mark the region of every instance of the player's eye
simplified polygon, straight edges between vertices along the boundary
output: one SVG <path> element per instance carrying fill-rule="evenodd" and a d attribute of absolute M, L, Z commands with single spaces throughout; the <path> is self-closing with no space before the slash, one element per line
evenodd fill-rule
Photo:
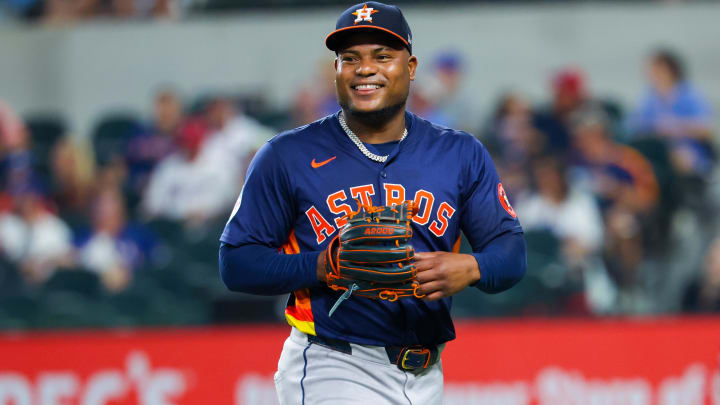
<path fill-rule="evenodd" d="M 355 58 L 351 55 L 345 55 L 341 56 L 341 61 L 346 62 L 351 62 L 355 60 Z"/>
<path fill-rule="evenodd" d="M 390 60 L 391 58 L 391 56 L 386 54 L 382 54 L 378 55 L 377 59 L 383 61 Z"/>

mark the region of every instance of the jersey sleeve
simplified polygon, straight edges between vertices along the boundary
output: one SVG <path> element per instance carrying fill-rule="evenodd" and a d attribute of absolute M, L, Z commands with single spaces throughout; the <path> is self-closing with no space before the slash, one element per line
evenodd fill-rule
<path fill-rule="evenodd" d="M 468 161 L 467 178 L 463 208 L 461 214 L 461 228 L 469 242 L 481 273 L 481 279 L 472 286 L 489 293 L 498 293 L 511 287 L 523 277 L 527 267 L 525 242 L 522 233 L 522 229 L 500 180 L 493 162 L 489 154 L 479 141 L 475 140 L 472 155 Z"/>
<path fill-rule="evenodd" d="M 474 140 L 472 152 L 467 161 L 466 178 L 463 196 L 464 203 L 461 215 L 461 228 L 468 239 L 474 251 L 480 250 L 497 236 L 507 232 L 516 233 L 522 232 L 521 225 L 499 178 L 493 161 L 486 149 L 479 141 Z"/>
<path fill-rule="evenodd" d="M 228 222 L 220 238 L 222 242 L 235 246 L 250 244 L 258 244 L 274 248 L 278 248 L 286 242 L 295 216 L 295 205 L 290 178 L 281 158 L 273 148 L 272 143 L 268 142 L 257 152 L 249 167 L 244 185 Z"/>

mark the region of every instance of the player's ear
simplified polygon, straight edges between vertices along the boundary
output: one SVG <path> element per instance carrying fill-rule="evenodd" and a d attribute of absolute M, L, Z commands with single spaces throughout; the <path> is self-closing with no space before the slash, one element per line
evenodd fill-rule
<path fill-rule="evenodd" d="M 417 57 L 415 55 L 411 55 L 408 59 L 409 76 L 411 81 L 415 79 L 416 69 L 417 69 L 418 61 Z"/>
<path fill-rule="evenodd" d="M 336 58 L 334 60 L 334 69 L 337 73 L 338 67 L 338 59 L 339 57 L 336 53 Z"/>

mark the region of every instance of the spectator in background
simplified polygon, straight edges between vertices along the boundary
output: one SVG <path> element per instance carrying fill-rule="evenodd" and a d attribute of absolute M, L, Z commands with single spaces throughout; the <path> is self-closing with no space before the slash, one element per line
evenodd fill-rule
<path fill-rule="evenodd" d="M 634 137 L 650 136 L 659 137 L 668 141 L 671 147 L 673 165 L 680 174 L 704 177 L 709 175 L 714 163 L 714 156 L 710 140 L 712 133 L 712 115 L 710 105 L 700 92 L 688 80 L 683 61 L 673 52 L 666 50 L 658 50 L 647 61 L 647 75 L 650 86 L 631 117 L 629 124 Z"/>
<path fill-rule="evenodd" d="M 716 238 L 709 247 L 701 273 L 697 279 L 686 288 L 683 298 L 682 306 L 684 311 L 689 312 L 720 312 L 720 239 Z"/>
<path fill-rule="evenodd" d="M 603 237 L 603 228 L 602 217 L 593 195 L 582 189 L 572 186 L 566 177 L 566 168 L 564 164 L 559 158 L 550 156 L 540 158 L 534 162 L 532 169 L 534 183 L 537 187 L 537 191 L 524 200 L 519 200 L 517 206 L 518 215 L 522 218 L 524 228 L 528 231 L 538 229 L 551 231 L 562 243 L 562 253 L 565 264 L 570 268 L 575 269 L 582 268 L 591 256 L 598 256 L 602 249 Z"/>
<path fill-rule="evenodd" d="M 523 194 L 529 191 L 531 182 L 529 176 L 531 161 L 546 150 L 547 138 L 533 126 L 533 118 L 529 103 L 521 94 L 509 92 L 501 97 L 492 119 L 484 131 L 483 141 L 495 159 L 499 173 L 507 190 L 518 199 L 522 198 Z"/>
<path fill-rule="evenodd" d="M 205 118 L 209 128 L 209 135 L 207 144 L 203 153 L 214 157 L 223 157 L 225 165 L 232 165 L 237 168 L 241 168 L 247 165 L 257 149 L 273 136 L 274 132 L 270 129 L 265 127 L 255 120 L 239 111 L 231 98 L 220 96 L 210 102 L 206 109 Z M 243 175 L 242 170 L 238 174 Z"/>
<path fill-rule="evenodd" d="M 223 182 L 227 182 L 227 189 L 217 190 L 218 198 L 225 196 L 225 205 L 232 205 L 238 195 L 243 183 L 247 166 L 257 150 L 274 135 L 272 130 L 263 126 L 258 122 L 237 109 L 230 97 L 219 96 L 210 102 L 206 109 L 205 117 L 209 127 L 209 132 L 207 140 L 203 146 L 199 158 L 200 164 L 224 176 Z"/>
<path fill-rule="evenodd" d="M 0 2 L 0 22 L 4 19 L 6 14 L 12 17 L 21 18 L 25 18 L 30 17 L 34 9 L 38 7 L 41 0 L 4 0 Z"/>
<path fill-rule="evenodd" d="M 24 189 L 31 186 L 33 182 L 39 181 L 33 177 L 33 158 L 30 146 L 29 133 L 20 117 L 7 104 L 0 100 L 0 170 L 1 182 L 3 190 Z"/>
<path fill-rule="evenodd" d="M 77 144 L 68 137 L 63 137 L 55 144 L 51 153 L 51 170 L 52 174 L 51 185 L 51 198 L 56 207 L 61 218 L 76 230 L 88 226 L 88 214 L 91 194 L 93 190 L 94 176 L 94 168 L 90 153 L 86 147 Z"/>
<path fill-rule="evenodd" d="M 317 74 L 309 80 L 309 82 L 302 86 L 296 95 L 293 102 L 292 111 L 293 120 L 297 126 L 308 124 L 327 115 L 332 114 L 340 110 L 335 93 L 334 81 L 335 77 L 335 73 L 332 62 L 324 59 L 318 62 Z"/>
<path fill-rule="evenodd" d="M 583 73 L 579 69 L 567 68 L 556 73 L 551 80 L 553 99 L 549 107 L 537 112 L 535 118 L 535 124 L 537 128 L 548 136 L 549 146 L 558 153 L 563 154 L 570 148 L 570 117 L 576 112 L 586 107 L 588 100 L 588 94 Z"/>
<path fill-rule="evenodd" d="M 126 162 L 128 169 L 128 186 L 132 192 L 141 195 L 147 185 L 152 170 L 160 161 L 174 152 L 177 148 L 179 128 L 184 118 L 182 101 L 175 91 L 168 89 L 162 89 L 155 94 L 152 119 L 147 128 L 134 135 L 127 145 Z"/>
<path fill-rule="evenodd" d="M 607 129 L 608 120 L 603 112 L 598 110 L 579 111 L 573 118 L 573 144 L 577 154 L 575 158 L 575 177 L 594 193 L 599 202 L 604 216 L 606 230 L 605 261 L 621 286 L 631 286 L 635 281 L 636 271 L 644 257 L 644 229 L 653 217 L 659 193 L 658 186 L 651 164 L 637 151 L 613 140 Z"/>
<path fill-rule="evenodd" d="M 113 0 L 109 2 L 111 6 L 109 11 L 113 17 L 130 19 L 133 18 L 137 19 L 146 18 L 169 18 L 178 16 L 180 0 Z"/>
<path fill-rule="evenodd" d="M 14 210 L 0 215 L 0 247 L 4 255 L 20 269 L 26 282 L 33 284 L 41 283 L 46 280 L 60 267 L 70 266 L 72 262 L 72 234 L 70 228 L 60 219 L 48 210 L 42 194 L 38 187 L 28 184 L 22 188 L 14 190 Z"/>
<path fill-rule="evenodd" d="M 96 0 L 92 0 L 84 2 L 80 0 L 46 0 L 39 2 L 41 19 L 44 24 L 54 26 L 63 26 L 75 23 L 80 20 L 93 14 L 94 7 L 97 2 Z"/>
<path fill-rule="evenodd" d="M 518 201 L 516 210 L 522 221 L 525 231 L 529 233 L 535 231 L 548 231 L 559 241 L 561 261 L 569 271 L 565 276 L 566 282 L 583 282 L 585 293 L 585 304 L 592 312 L 603 313 L 611 310 L 615 302 L 616 291 L 601 261 L 604 237 L 603 222 L 601 214 L 593 195 L 586 190 L 572 185 L 567 178 L 567 168 L 561 159 L 555 156 L 546 156 L 536 159 L 532 165 L 533 181 L 537 188 L 535 193 Z"/>
<path fill-rule="evenodd" d="M 446 51 L 435 54 L 431 70 L 423 85 L 413 88 L 408 107 L 415 113 L 435 123 L 446 126 L 470 131 L 475 124 L 472 120 L 475 116 L 469 112 L 470 103 L 461 98 L 463 71 L 463 57 L 458 51 Z"/>
<path fill-rule="evenodd" d="M 105 287 L 110 291 L 119 291 L 127 287 L 132 277 L 132 273 L 150 261 L 154 242 L 152 235 L 141 226 L 127 221 L 123 196 L 117 188 L 106 187 L 99 190 L 93 202 L 91 213 L 92 217 L 92 228 L 84 235 L 80 235 L 77 241 L 79 262 L 83 267 L 99 275 Z"/>
<path fill-rule="evenodd" d="M 81 21 L 99 17 L 106 18 L 129 19 L 164 18 L 173 18 L 178 16 L 181 7 L 185 2 L 177 0 L 44 0 L 35 3 L 31 14 L 38 14 L 44 24 L 56 26 L 63 26 L 77 23 Z"/>
<path fill-rule="evenodd" d="M 565 68 L 556 73 L 551 80 L 553 99 L 550 106 L 536 111 L 534 119 L 534 123 L 537 129 L 548 137 L 548 147 L 556 153 L 564 156 L 571 147 L 571 121 L 573 116 L 580 111 L 593 109 L 603 111 L 608 120 L 607 125 L 609 131 L 615 127 L 615 121 L 620 119 L 621 111 L 614 103 L 600 100 L 591 96 L 586 81 L 584 74 L 579 68 Z"/>
<path fill-rule="evenodd" d="M 218 156 L 216 160 L 201 158 L 201 152 L 208 136 L 206 126 L 201 119 L 191 119 L 184 123 L 180 129 L 179 142 L 179 149 L 159 163 L 153 172 L 142 202 L 145 214 L 151 218 L 162 218 L 193 223 L 202 223 L 223 213 L 234 197 L 235 189 L 228 179 L 232 178 L 227 172 L 237 169 L 225 156 Z"/>

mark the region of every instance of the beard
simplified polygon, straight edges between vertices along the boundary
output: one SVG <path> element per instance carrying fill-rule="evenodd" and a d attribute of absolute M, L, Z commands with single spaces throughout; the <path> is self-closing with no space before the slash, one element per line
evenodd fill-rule
<path fill-rule="evenodd" d="M 379 128 L 383 126 L 405 108 L 406 100 L 402 100 L 395 104 L 390 105 L 374 111 L 359 111 L 351 107 L 347 101 L 348 100 L 344 100 L 339 103 L 343 110 L 352 115 L 354 119 L 361 122 L 365 125 L 371 127 Z"/>

